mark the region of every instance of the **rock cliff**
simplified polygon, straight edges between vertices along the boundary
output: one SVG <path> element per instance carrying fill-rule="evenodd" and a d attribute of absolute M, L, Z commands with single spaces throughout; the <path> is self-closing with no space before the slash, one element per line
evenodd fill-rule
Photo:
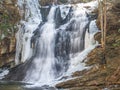
<path fill-rule="evenodd" d="M 16 2 L 17 4 L 17 0 L 1 0 L 0 3 L 0 67 L 5 66 L 11 66 L 10 62 L 11 64 L 11 61 L 13 65 L 14 64 L 15 50 L 15 46 L 16 42 L 15 38 L 15 34 L 17 31 L 17 23 L 20 19 L 19 11 Z"/>

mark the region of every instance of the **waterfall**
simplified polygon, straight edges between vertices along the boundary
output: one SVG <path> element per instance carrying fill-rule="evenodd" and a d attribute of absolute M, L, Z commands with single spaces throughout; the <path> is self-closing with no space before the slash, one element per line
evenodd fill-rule
<path fill-rule="evenodd" d="M 22 62 L 24 63 L 23 64 L 17 67 L 17 70 L 13 72 L 11 71 L 12 75 L 14 72 L 14 77 L 12 76 L 8 77 L 13 80 L 22 80 L 26 82 L 38 83 L 42 83 L 42 85 L 45 85 L 57 80 L 65 75 L 69 74 L 75 71 L 76 70 L 81 70 L 85 68 L 85 64 L 80 62 L 84 59 L 85 59 L 88 53 L 94 48 L 96 43 L 94 40 L 94 35 L 98 30 L 95 23 L 95 18 L 91 18 L 91 12 L 95 9 L 97 5 L 96 1 L 85 4 L 81 3 L 82 4 L 68 5 L 58 5 L 44 6 L 40 6 L 38 0 L 18 0 L 18 4 L 21 12 L 22 19 L 19 26 L 19 30 L 16 36 L 17 37 L 16 56 L 16 65 L 21 63 Z"/>
<path fill-rule="evenodd" d="M 40 30 L 42 30 L 42 33 L 38 40 L 36 51 L 37 52 L 35 56 L 34 61 L 32 63 L 36 66 L 32 67 L 31 68 L 31 69 L 27 71 L 27 76 L 25 77 L 25 81 L 29 81 L 33 82 L 41 80 L 40 81 L 48 82 L 50 81 L 54 78 L 54 74 L 52 69 L 54 65 L 55 60 L 54 55 L 55 40 L 55 36 L 56 32 L 55 29 L 54 16 L 56 8 L 57 7 L 52 7 L 49 13 L 47 22 L 43 25 L 42 26 Z"/>

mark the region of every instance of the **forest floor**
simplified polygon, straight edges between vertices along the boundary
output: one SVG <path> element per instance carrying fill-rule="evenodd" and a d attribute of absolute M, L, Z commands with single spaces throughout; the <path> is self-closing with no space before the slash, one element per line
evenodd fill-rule
<path fill-rule="evenodd" d="M 90 66 L 92 67 L 88 70 L 78 71 L 74 73 L 73 74 L 72 76 L 77 78 L 60 83 L 55 86 L 58 88 L 62 88 L 67 89 L 65 88 L 72 90 L 120 90 L 120 2 L 116 2 L 118 3 L 108 3 L 107 8 L 107 31 L 106 42 L 106 46 L 105 57 L 104 57 L 103 53 L 103 48 L 99 47 L 99 46 L 94 49 L 90 54 L 89 52 L 87 63 L 86 61 L 86 66 Z M 101 37 L 101 33 L 99 33 L 95 35 L 95 39 L 100 42 Z M 97 22 L 98 27 L 100 27 L 100 17 L 98 13 L 98 17 Z"/>

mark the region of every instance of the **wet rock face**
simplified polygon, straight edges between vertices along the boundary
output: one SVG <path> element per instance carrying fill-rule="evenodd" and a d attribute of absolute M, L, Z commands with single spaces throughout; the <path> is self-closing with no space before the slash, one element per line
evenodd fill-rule
<path fill-rule="evenodd" d="M 50 5 L 49 7 L 41 7 L 40 10 L 42 17 L 43 22 L 46 22 L 47 21 L 47 17 L 49 13 L 50 9 Z"/>
<path fill-rule="evenodd" d="M 53 5 L 51 4 L 58 2 L 55 0 L 39 0 L 40 5 L 44 6 L 51 5 Z"/>
<path fill-rule="evenodd" d="M 39 3 L 40 1 L 40 5 L 44 6 L 48 5 L 52 5 L 53 3 L 56 4 L 69 4 L 67 3 L 73 4 L 77 3 L 86 2 L 93 1 L 91 0 L 40 0 Z"/>

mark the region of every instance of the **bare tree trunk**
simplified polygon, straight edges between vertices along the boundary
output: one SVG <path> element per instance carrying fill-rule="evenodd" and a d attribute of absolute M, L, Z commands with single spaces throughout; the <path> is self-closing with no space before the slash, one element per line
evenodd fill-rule
<path fill-rule="evenodd" d="M 101 32 L 101 45 L 103 54 L 102 52 L 102 58 L 101 63 L 104 65 L 106 64 L 106 0 L 100 1 L 102 0 L 98 0 L 99 4 L 100 20 L 100 24 Z M 104 66 L 104 67 L 105 67 L 106 66 Z"/>
<path fill-rule="evenodd" d="M 103 10 L 104 16 L 104 45 L 103 49 L 104 53 L 104 57 L 105 61 L 104 59 L 105 64 L 104 62 L 105 65 L 107 63 L 106 58 L 106 23 L 107 25 L 106 18 L 107 18 L 106 15 L 107 8 L 106 4 L 106 0 L 102 1 L 104 2 L 104 12 Z"/>
<path fill-rule="evenodd" d="M 101 0 L 97 0 L 99 1 L 99 6 L 100 18 L 100 23 L 101 35 L 101 46 L 104 47 L 104 37 L 103 24 L 103 6 L 101 2 Z"/>
<path fill-rule="evenodd" d="M 104 0 L 104 13 L 103 11 L 104 15 L 104 47 L 103 47 L 105 51 L 106 45 L 106 0 Z"/>

